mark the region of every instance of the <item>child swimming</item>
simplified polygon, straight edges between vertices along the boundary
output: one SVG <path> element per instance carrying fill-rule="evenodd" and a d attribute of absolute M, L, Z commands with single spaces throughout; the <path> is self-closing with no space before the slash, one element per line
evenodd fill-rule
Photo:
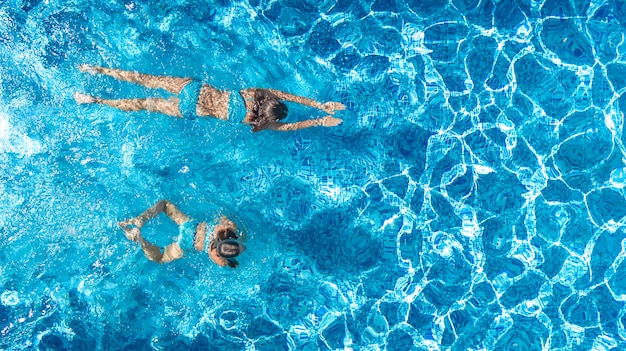
<path fill-rule="evenodd" d="M 139 111 L 143 110 L 162 113 L 170 116 L 193 119 L 197 117 L 211 116 L 224 120 L 232 120 L 245 113 L 243 123 L 253 126 L 253 132 L 269 129 L 279 131 L 290 131 L 319 126 L 330 127 L 339 125 L 343 120 L 331 116 L 336 111 L 346 109 L 343 104 L 336 102 L 328 102 L 323 104 L 311 99 L 271 89 L 261 89 L 253 88 L 240 90 L 238 94 L 233 94 L 229 91 L 223 91 L 196 79 L 165 76 L 157 76 L 131 71 L 88 65 L 81 65 L 78 70 L 94 74 L 102 74 L 110 76 L 119 80 L 126 81 L 154 89 L 160 88 L 177 95 L 168 99 L 158 98 L 106 99 L 75 92 L 74 97 L 77 102 L 83 104 L 95 103 L 107 105 L 125 111 Z M 325 117 L 290 123 L 279 122 L 287 116 L 287 106 L 281 101 L 290 101 L 322 110 L 329 114 Z"/>
<path fill-rule="evenodd" d="M 232 268 L 236 268 L 240 264 L 236 259 L 246 248 L 241 241 L 242 235 L 238 233 L 237 225 L 225 216 L 220 216 L 219 221 L 213 228 L 207 239 L 208 226 L 207 222 L 198 221 L 188 216 L 178 209 L 174 204 L 167 200 L 162 200 L 138 216 L 118 223 L 129 240 L 140 243 L 145 256 L 150 260 L 160 263 L 167 263 L 183 257 L 185 251 L 195 251 L 207 252 L 210 258 L 218 265 L 223 267 L 227 265 Z M 179 226 L 179 233 L 172 243 L 162 249 L 144 239 L 141 233 L 141 229 L 146 221 L 160 214 L 164 213 Z"/>

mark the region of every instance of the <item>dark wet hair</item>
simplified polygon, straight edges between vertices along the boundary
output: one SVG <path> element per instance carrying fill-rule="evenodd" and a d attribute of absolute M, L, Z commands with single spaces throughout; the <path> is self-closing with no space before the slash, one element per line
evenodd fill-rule
<path fill-rule="evenodd" d="M 231 239 L 224 240 L 218 241 L 216 249 L 217 249 L 217 254 L 222 257 L 227 259 L 237 257 L 241 253 L 242 249 L 240 245 L 235 239 Z"/>
<path fill-rule="evenodd" d="M 252 123 L 253 127 L 253 131 L 261 130 L 265 124 L 283 119 L 287 116 L 288 110 L 286 105 L 282 102 L 279 99 L 276 95 L 269 91 L 264 89 L 257 89 L 255 92 L 255 98 L 253 112 L 256 117 Z"/>
<path fill-rule="evenodd" d="M 219 232 L 220 236 L 221 236 L 222 234 L 225 239 L 223 240 L 230 239 L 238 239 L 236 232 L 229 228 L 226 229 L 224 229 Z M 224 234 L 226 235 L 223 235 Z"/>

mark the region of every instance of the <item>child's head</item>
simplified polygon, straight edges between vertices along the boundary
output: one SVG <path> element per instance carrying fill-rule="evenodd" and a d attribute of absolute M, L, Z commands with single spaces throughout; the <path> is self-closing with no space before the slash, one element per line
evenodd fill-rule
<path fill-rule="evenodd" d="M 278 97 L 270 91 L 262 89 L 257 89 L 255 93 L 255 102 L 254 107 L 255 119 L 253 123 L 254 128 L 253 131 L 261 130 L 265 124 L 283 119 L 287 116 L 288 110 L 286 105 L 280 101 Z"/>

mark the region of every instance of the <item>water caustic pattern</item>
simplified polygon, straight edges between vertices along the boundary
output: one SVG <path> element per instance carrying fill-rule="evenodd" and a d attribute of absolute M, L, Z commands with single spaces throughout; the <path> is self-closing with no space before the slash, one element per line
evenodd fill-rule
<path fill-rule="evenodd" d="M 626 66 L 624 36 L 626 7 L 622 1 L 547 0 L 542 2 L 474 0 L 276 1 L 215 1 L 210 3 L 125 1 L 74 2 L 11 0 L 0 5 L 0 236 L 0 349 L 117 350 L 620 350 L 626 347 L 625 158 Z M 347 106 L 341 126 L 289 133 L 252 133 L 237 121 L 182 120 L 151 113 L 124 113 L 101 106 L 77 106 L 72 98 L 73 91 L 98 92 L 106 96 L 143 96 L 154 92 L 104 77 L 81 74 L 75 67 L 82 62 L 158 74 L 198 77 L 221 88 L 234 90 L 252 86 L 272 87 L 324 101 L 340 101 Z M 161 198 L 168 198 L 196 219 L 224 208 L 239 216 L 249 236 L 238 269 L 222 269 L 198 253 L 161 267 L 145 259 L 137 246 L 126 240 L 115 223 L 140 212 Z M 178 230 L 163 217 L 144 228 L 144 235 L 167 244 L 167 231 Z M 305 117 L 311 112 L 290 105 L 292 115 Z"/>

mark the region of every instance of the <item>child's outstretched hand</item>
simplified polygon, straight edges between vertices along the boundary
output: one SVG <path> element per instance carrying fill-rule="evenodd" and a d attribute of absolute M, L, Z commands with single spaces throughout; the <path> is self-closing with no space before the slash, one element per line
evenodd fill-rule
<path fill-rule="evenodd" d="M 124 227 L 120 225 L 121 229 L 123 230 L 125 235 L 127 239 L 134 242 L 138 242 L 141 237 L 141 232 L 139 228 L 132 228 Z"/>
<path fill-rule="evenodd" d="M 342 119 L 330 116 L 325 116 L 327 117 L 322 118 L 322 126 L 329 127 L 337 126 L 338 125 L 342 123 Z"/>
<path fill-rule="evenodd" d="M 343 103 L 335 102 L 327 102 L 322 105 L 322 110 L 330 114 L 334 114 L 335 111 L 341 110 L 345 110 L 345 105 L 341 104 Z"/>

